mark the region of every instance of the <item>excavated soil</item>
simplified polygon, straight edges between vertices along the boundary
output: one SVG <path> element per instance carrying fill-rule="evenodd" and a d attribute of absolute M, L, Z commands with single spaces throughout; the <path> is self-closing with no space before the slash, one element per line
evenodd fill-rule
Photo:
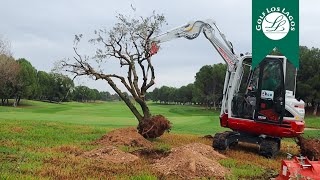
<path fill-rule="evenodd" d="M 213 150 L 214 149 L 210 146 L 199 143 L 194 143 L 186 145 L 182 146 L 172 149 L 170 154 L 168 156 L 161 159 L 155 162 L 156 163 L 152 165 L 152 169 L 153 168 L 164 176 L 168 177 L 172 176 L 175 177 L 179 177 L 184 179 L 188 179 L 204 177 L 212 177 L 221 178 L 225 177 L 225 175 L 230 173 L 229 170 L 222 166 L 216 161 L 226 158 L 225 156 Z"/>
<path fill-rule="evenodd" d="M 308 157 L 311 160 L 320 160 L 320 140 L 318 139 L 307 139 L 302 137 L 298 137 L 298 143 L 296 143 L 300 146 L 301 152 L 301 154 Z"/>
<path fill-rule="evenodd" d="M 152 143 L 151 142 L 147 140 L 136 131 L 138 130 L 134 127 L 129 127 L 127 128 L 123 128 L 114 130 L 101 137 L 101 138 L 93 142 L 93 144 L 107 145 L 118 146 L 126 146 L 135 147 L 150 148 L 152 147 Z"/>
<path fill-rule="evenodd" d="M 117 149 L 116 147 L 111 146 L 107 146 L 102 148 L 93 150 L 88 152 L 86 152 L 81 156 L 88 158 L 100 160 L 112 163 L 121 164 L 123 164 L 133 162 L 139 159 L 138 157 L 132 154 L 128 153 L 122 151 Z"/>

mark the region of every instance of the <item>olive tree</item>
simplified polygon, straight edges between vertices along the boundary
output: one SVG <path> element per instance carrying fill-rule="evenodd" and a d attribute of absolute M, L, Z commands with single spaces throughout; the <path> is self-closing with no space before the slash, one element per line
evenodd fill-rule
<path fill-rule="evenodd" d="M 154 67 L 151 60 L 151 55 L 150 38 L 154 35 L 159 33 L 160 29 L 165 22 L 165 16 L 154 13 L 150 16 L 146 17 L 131 17 L 120 14 L 116 16 L 117 22 L 111 29 L 99 29 L 94 32 L 94 37 L 88 41 L 95 47 L 95 55 L 92 57 L 82 55 L 78 51 L 78 45 L 83 36 L 82 34 L 75 36 L 75 44 L 74 51 L 75 55 L 73 59 L 66 59 L 62 60 L 62 67 L 76 76 L 89 76 L 97 80 L 101 79 L 106 81 L 125 103 L 132 112 L 139 122 L 138 129 L 140 133 L 146 137 L 158 137 L 162 135 L 164 131 L 170 129 L 170 123 L 164 117 L 159 121 L 153 119 L 160 119 L 152 116 L 145 97 L 148 89 L 155 84 L 155 76 Z M 125 75 L 120 73 L 116 74 L 111 72 L 112 69 L 102 70 L 102 67 L 108 67 L 107 63 L 111 61 L 109 60 L 118 62 L 120 67 L 126 71 Z M 119 86 L 120 83 L 131 95 L 136 103 L 141 107 L 141 112 L 134 104 Z"/>

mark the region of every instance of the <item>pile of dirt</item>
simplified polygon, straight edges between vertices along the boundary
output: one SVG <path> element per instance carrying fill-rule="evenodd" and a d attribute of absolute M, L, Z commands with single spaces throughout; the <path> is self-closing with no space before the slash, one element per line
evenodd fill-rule
<path fill-rule="evenodd" d="M 299 135 L 297 144 L 299 145 L 301 150 L 301 154 L 308 157 L 311 160 L 320 160 L 320 140 L 318 139 L 307 139 L 300 136 Z"/>
<path fill-rule="evenodd" d="M 136 131 L 138 130 L 134 127 L 129 127 L 127 128 L 123 128 L 114 130 L 101 137 L 101 138 L 93 142 L 93 144 L 109 145 L 116 146 L 126 146 L 135 147 L 150 148 L 152 147 L 152 143 L 151 142 L 147 140 Z"/>
<path fill-rule="evenodd" d="M 88 152 L 83 153 L 83 155 L 81 156 L 88 158 L 100 160 L 112 163 L 121 164 L 123 164 L 135 161 L 139 159 L 138 157 L 129 153 L 124 152 L 119 150 L 115 147 L 111 146 L 107 146 L 102 148 L 93 150 Z"/>
<path fill-rule="evenodd" d="M 204 144 L 198 143 L 193 143 L 186 145 L 182 146 L 172 149 L 171 153 L 166 157 L 159 160 L 152 166 L 158 172 L 165 176 L 171 176 L 183 178 L 185 179 L 190 178 L 213 177 L 221 178 L 225 177 L 225 175 L 230 173 L 229 170 L 219 164 L 217 161 L 218 160 L 226 158 L 225 156 L 215 151 L 214 151 L 212 147 Z"/>

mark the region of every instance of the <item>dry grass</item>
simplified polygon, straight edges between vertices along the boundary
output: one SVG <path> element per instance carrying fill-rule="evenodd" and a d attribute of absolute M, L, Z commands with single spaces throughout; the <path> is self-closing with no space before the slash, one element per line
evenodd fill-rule
<path fill-rule="evenodd" d="M 43 177 L 49 177 L 55 179 L 86 179 L 90 178 L 103 179 L 116 179 L 120 177 L 128 176 L 138 176 L 148 172 L 148 173 L 153 171 L 148 167 L 148 164 L 143 159 L 136 162 L 133 162 L 129 164 L 115 164 L 102 161 L 95 160 L 83 158 L 81 156 L 67 155 L 60 157 L 54 157 L 44 160 L 44 164 L 42 169 L 36 173 Z"/>
<path fill-rule="evenodd" d="M 12 126 L 11 131 L 17 133 L 21 133 L 25 131 L 25 129 L 21 127 L 17 126 L 18 127 L 13 127 Z"/>
<path fill-rule="evenodd" d="M 149 157 L 140 156 L 138 161 L 127 164 L 114 164 L 103 161 L 99 161 L 91 159 L 87 159 L 79 156 L 85 151 L 79 147 L 66 145 L 52 148 L 50 151 L 60 153 L 60 155 L 55 156 L 44 159 L 43 162 L 42 168 L 36 171 L 35 175 L 39 177 L 57 179 L 86 179 L 90 178 L 99 179 L 131 179 L 129 178 L 138 179 L 142 177 L 153 178 L 161 178 L 161 175 L 154 171 L 148 166 L 154 161 L 150 161 Z M 274 172 L 278 172 L 280 168 L 280 160 L 286 157 L 287 146 L 292 146 L 290 152 L 293 153 L 297 151 L 297 148 L 291 142 L 284 142 L 283 145 L 282 151 L 276 159 L 267 159 L 262 157 L 257 154 L 258 148 L 251 145 L 242 143 L 237 147 L 224 153 L 229 159 L 221 164 L 229 168 L 230 168 L 233 173 L 230 177 L 231 179 L 240 178 L 254 179 L 258 177 L 261 178 L 266 175 L 263 173 Z M 167 150 L 171 148 L 195 142 L 200 142 L 211 146 L 211 140 L 200 136 L 192 135 L 170 134 L 166 133 L 163 137 L 153 140 L 154 148 L 156 150 Z M 242 167 L 244 169 L 238 169 Z"/>

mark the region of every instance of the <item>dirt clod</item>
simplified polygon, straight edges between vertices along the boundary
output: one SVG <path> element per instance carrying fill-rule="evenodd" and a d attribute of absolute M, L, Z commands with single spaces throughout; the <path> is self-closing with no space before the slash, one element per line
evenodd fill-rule
<path fill-rule="evenodd" d="M 190 144 L 178 147 L 172 149 L 171 153 L 166 157 L 159 160 L 152 166 L 155 170 L 164 175 L 169 177 L 171 176 L 175 177 L 177 176 L 184 179 L 193 178 L 208 177 L 212 177 L 223 178 L 226 174 L 230 173 L 229 170 L 219 164 L 217 161 L 218 160 L 226 158 L 224 155 L 217 153 L 219 152 L 214 151 L 212 147 L 204 144 L 197 143 Z"/>
<path fill-rule="evenodd" d="M 139 132 L 143 137 L 148 138 L 155 138 L 159 137 L 163 135 L 165 131 L 167 131 L 169 132 L 171 128 L 171 124 L 170 121 L 163 116 L 161 115 L 157 115 L 153 116 L 149 119 L 145 120 L 139 124 L 138 128 Z"/>
<path fill-rule="evenodd" d="M 300 136 L 298 138 L 298 143 L 297 143 L 300 147 L 301 151 L 301 154 L 308 157 L 311 160 L 320 160 L 320 140 L 318 139 L 307 139 Z"/>
<path fill-rule="evenodd" d="M 137 147 L 148 148 L 152 147 L 152 143 L 151 142 L 147 140 L 136 131 L 138 130 L 134 127 L 129 127 L 127 128 L 123 128 L 114 130 L 101 137 L 101 138 L 93 142 L 93 144 L 109 145 L 116 146 L 124 146 Z"/>
<path fill-rule="evenodd" d="M 111 146 L 107 146 L 102 148 L 93 150 L 88 152 L 85 152 L 83 155 L 84 157 L 89 158 L 101 160 L 108 162 L 119 164 L 123 163 L 123 164 L 135 161 L 139 159 L 138 157 L 129 153 L 124 152 L 119 150 L 115 147 Z"/>

